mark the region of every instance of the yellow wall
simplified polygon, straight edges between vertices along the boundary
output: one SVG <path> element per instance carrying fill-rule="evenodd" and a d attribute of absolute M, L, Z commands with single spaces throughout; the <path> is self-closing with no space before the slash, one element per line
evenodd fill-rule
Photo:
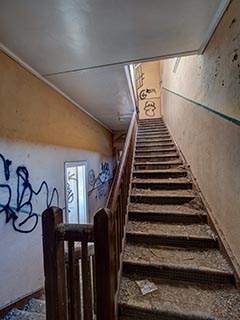
<path fill-rule="evenodd" d="M 230 5 L 212 38 L 203 55 L 199 56 L 182 57 L 176 72 L 173 72 L 176 59 L 167 60 L 163 62 L 163 97 L 163 116 L 170 130 L 187 159 L 202 191 L 211 209 L 211 214 L 225 238 L 234 256 L 236 268 L 240 275 L 240 242 L 239 238 L 240 222 L 240 128 L 238 120 L 240 119 L 240 40 L 240 22 L 239 18 L 240 0 L 233 0 Z M 234 118 L 230 122 L 225 116 Z"/>
<path fill-rule="evenodd" d="M 157 118 L 161 117 L 160 93 L 160 76 L 159 72 L 160 68 L 160 61 L 154 61 L 142 64 L 143 80 L 143 85 L 138 90 L 138 94 L 139 112 L 140 110 L 139 117 L 140 119 Z"/>
<path fill-rule="evenodd" d="M 42 238 L 41 215 L 48 205 L 56 205 L 63 209 L 64 217 L 66 214 L 66 183 L 64 179 L 64 162 L 87 161 L 88 203 L 88 210 L 90 222 L 97 210 L 105 205 L 111 182 L 113 168 L 112 145 L 112 134 L 50 87 L 27 71 L 6 55 L 0 51 L 0 193 L 0 232 L 1 236 L 0 249 L 1 260 L 0 267 L 0 283 L 5 285 L 4 290 L 0 290 L 0 309 L 43 287 L 44 283 L 42 255 Z M 20 225 L 32 212 L 38 217 L 36 228 L 32 230 L 36 218 L 31 218 L 25 225 Z M 16 220 L 7 220 L 9 207 L 14 213 Z M 9 164 L 9 178 L 6 177 L 5 159 Z M 99 186 L 99 181 L 98 177 L 102 177 L 102 182 Z M 47 187 L 39 188 L 44 183 Z M 21 231 L 30 231 L 25 234 Z M 91 180 L 88 179 L 91 172 Z M 54 195 L 50 203 L 51 195 Z M 103 171 L 107 166 L 108 170 Z M 21 175 L 24 169 L 25 174 Z"/>
<path fill-rule="evenodd" d="M 0 94 L 0 137 L 15 140 L 22 140 L 35 143 L 51 144 L 59 146 L 82 149 L 91 151 L 100 152 L 106 156 L 112 156 L 112 136 L 110 132 L 68 101 L 66 99 L 43 82 L 28 72 L 5 54 L 0 51 L 0 75 L 1 79 Z"/>

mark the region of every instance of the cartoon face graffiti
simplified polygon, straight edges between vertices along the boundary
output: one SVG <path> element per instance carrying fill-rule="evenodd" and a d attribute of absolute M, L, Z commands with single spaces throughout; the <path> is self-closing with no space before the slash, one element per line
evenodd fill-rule
<path fill-rule="evenodd" d="M 145 103 L 144 112 L 145 110 L 145 115 L 149 117 L 153 117 L 155 116 L 155 112 L 156 108 L 155 103 L 154 101 L 148 101 Z"/>

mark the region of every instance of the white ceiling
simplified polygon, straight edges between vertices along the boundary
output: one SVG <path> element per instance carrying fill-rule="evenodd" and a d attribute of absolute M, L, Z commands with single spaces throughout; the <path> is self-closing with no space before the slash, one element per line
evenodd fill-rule
<path fill-rule="evenodd" d="M 55 85 L 82 107 L 111 129 L 116 130 L 126 128 L 127 122 L 119 121 L 119 114 L 129 114 L 133 106 L 123 66 L 124 63 L 141 60 L 156 59 L 196 53 L 204 47 L 213 31 L 229 0 L 64 0 L 0 0 L 0 42 L 18 57 Z"/>

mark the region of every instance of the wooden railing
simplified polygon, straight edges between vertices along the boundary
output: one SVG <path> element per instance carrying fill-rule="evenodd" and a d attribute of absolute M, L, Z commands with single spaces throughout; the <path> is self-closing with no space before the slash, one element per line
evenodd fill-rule
<path fill-rule="evenodd" d="M 120 276 L 121 276 L 122 260 L 123 246 L 125 238 L 125 229 L 127 221 L 127 208 L 131 175 L 135 142 L 137 126 L 135 114 L 134 114 L 129 128 L 124 147 L 119 164 L 117 168 L 111 189 L 109 195 L 106 207 L 98 211 L 94 217 L 94 230 L 95 248 L 96 270 L 97 313 L 97 320 L 112 320 L 117 319 L 117 304 Z"/>
<path fill-rule="evenodd" d="M 42 215 L 45 282 L 47 320 L 113 320 L 117 319 L 117 304 L 122 265 L 122 260 L 127 220 L 127 206 L 128 202 L 137 126 L 136 115 L 134 114 L 129 128 L 121 158 L 115 174 L 106 207 L 101 209 L 94 215 L 94 225 L 64 224 L 62 210 L 54 207 L 47 209 Z M 80 247 L 75 245 L 80 242 Z"/>
<path fill-rule="evenodd" d="M 42 216 L 43 236 L 44 265 L 45 277 L 46 306 L 47 320 L 53 319 L 58 320 L 91 320 L 94 318 L 95 304 L 95 274 L 94 259 L 93 236 L 93 225 L 63 224 L 63 214 L 61 209 L 53 207 L 44 211 Z"/>

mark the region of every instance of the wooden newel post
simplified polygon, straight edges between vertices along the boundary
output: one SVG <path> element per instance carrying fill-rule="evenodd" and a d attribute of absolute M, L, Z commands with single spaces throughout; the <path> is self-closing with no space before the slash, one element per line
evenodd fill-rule
<path fill-rule="evenodd" d="M 98 211 L 94 217 L 94 232 L 95 254 L 96 282 L 96 290 L 97 312 L 97 320 L 115 320 L 115 303 L 114 280 L 114 269 L 115 271 L 114 263 L 113 244 L 111 240 L 111 211 L 105 208 Z"/>
<path fill-rule="evenodd" d="M 56 236 L 56 227 L 58 224 L 63 222 L 63 217 L 62 210 L 56 207 L 52 207 L 45 210 L 42 215 L 43 244 L 44 262 L 45 281 L 46 303 L 46 320 L 68 320 L 67 307 L 67 301 L 65 265 L 64 246 L 64 241 L 58 240 Z"/>

